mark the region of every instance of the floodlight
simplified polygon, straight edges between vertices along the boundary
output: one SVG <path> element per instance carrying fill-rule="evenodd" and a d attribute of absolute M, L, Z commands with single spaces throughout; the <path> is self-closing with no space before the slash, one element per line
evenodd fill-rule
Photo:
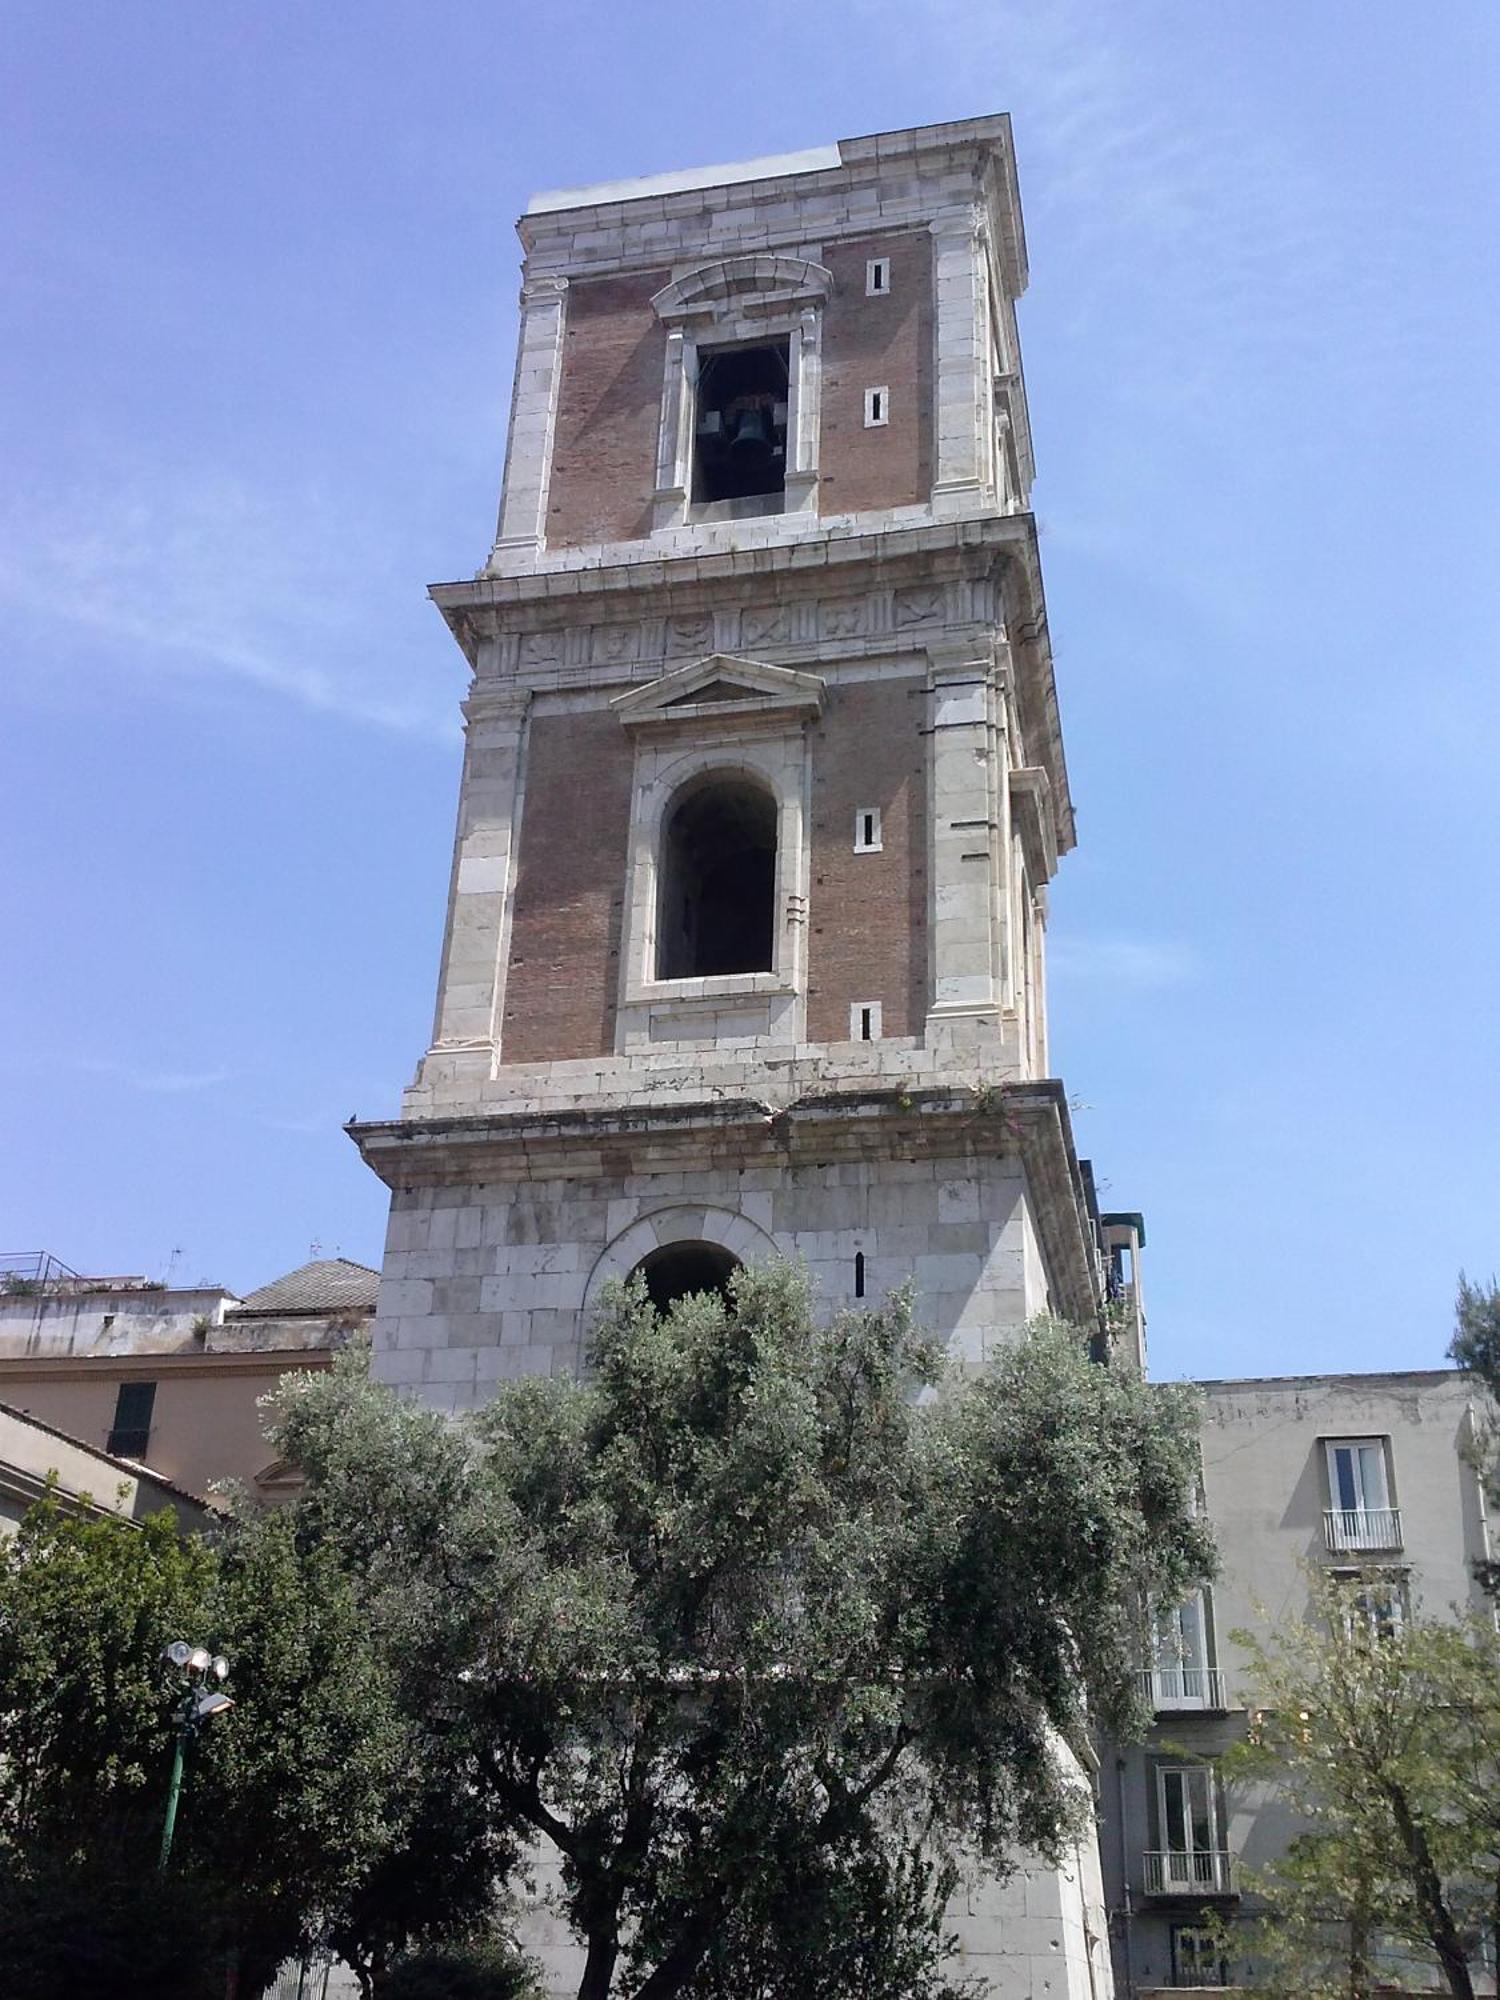
<path fill-rule="evenodd" d="M 204 1673 L 210 1667 L 211 1657 L 207 1648 L 200 1645 L 192 1649 L 187 1663 L 193 1672 Z"/>
<path fill-rule="evenodd" d="M 165 1661 L 180 1669 L 185 1668 L 188 1664 L 192 1655 L 192 1649 L 185 1641 L 177 1640 L 165 1647 L 162 1656 Z"/>
<path fill-rule="evenodd" d="M 229 1661 L 225 1656 L 219 1655 L 214 1657 L 211 1663 L 211 1670 L 215 1677 L 221 1682 L 226 1679 L 229 1671 Z"/>

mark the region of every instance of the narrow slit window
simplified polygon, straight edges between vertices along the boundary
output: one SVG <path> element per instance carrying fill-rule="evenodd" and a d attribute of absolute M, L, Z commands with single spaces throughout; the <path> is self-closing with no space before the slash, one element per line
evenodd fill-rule
<path fill-rule="evenodd" d="M 854 1297 L 859 1298 L 865 1297 L 865 1254 L 861 1251 L 857 1251 L 854 1258 Z"/>
<path fill-rule="evenodd" d="M 889 390 L 887 386 L 878 386 L 866 389 L 864 398 L 865 406 L 864 427 L 885 427 L 889 421 Z"/>
<path fill-rule="evenodd" d="M 880 808 L 862 807 L 857 810 L 855 818 L 854 851 L 858 853 L 876 852 L 881 851 L 882 845 Z"/>
<path fill-rule="evenodd" d="M 850 1038 L 854 1040 L 871 1041 L 880 1039 L 882 1030 L 881 1017 L 881 1003 L 876 1001 L 856 1001 L 850 1008 Z"/>
<path fill-rule="evenodd" d="M 891 289 L 890 274 L 890 261 L 887 256 L 867 260 L 866 273 L 867 277 L 866 292 L 869 297 L 888 295 Z"/>

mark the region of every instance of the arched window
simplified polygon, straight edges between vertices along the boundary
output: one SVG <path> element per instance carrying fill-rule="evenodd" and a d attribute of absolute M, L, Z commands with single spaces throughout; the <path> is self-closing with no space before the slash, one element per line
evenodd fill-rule
<path fill-rule="evenodd" d="M 773 966 L 777 820 L 776 801 L 762 785 L 739 774 L 712 774 L 687 787 L 671 805 L 664 823 L 661 854 L 657 977 L 670 980 L 772 970 Z"/>
<path fill-rule="evenodd" d="M 729 1277 L 741 1261 L 722 1246 L 702 1240 L 683 1240 L 664 1245 L 645 1256 L 631 1275 L 644 1278 L 650 1302 L 662 1314 L 679 1299 L 700 1292 L 716 1292 L 726 1297 Z"/>

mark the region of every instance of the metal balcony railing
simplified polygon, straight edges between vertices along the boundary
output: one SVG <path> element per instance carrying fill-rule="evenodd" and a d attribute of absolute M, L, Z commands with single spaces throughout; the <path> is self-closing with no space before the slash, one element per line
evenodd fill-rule
<path fill-rule="evenodd" d="M 1158 1710 L 1194 1710 L 1219 1711 L 1226 1707 L 1223 1677 L 1219 1670 L 1192 1666 L 1182 1666 L 1142 1670 L 1138 1675 L 1139 1692 Z"/>
<path fill-rule="evenodd" d="M 1232 1893 L 1231 1858 L 1227 1851 L 1206 1849 L 1190 1851 L 1148 1851 L 1143 1855 L 1145 1892 L 1153 1895 L 1226 1895 Z"/>
<path fill-rule="evenodd" d="M 1381 1508 L 1338 1509 L 1325 1510 L 1324 1517 L 1326 1545 L 1332 1551 L 1382 1551 L 1399 1550 L 1402 1546 L 1402 1530 L 1400 1509 L 1387 1507 Z"/>

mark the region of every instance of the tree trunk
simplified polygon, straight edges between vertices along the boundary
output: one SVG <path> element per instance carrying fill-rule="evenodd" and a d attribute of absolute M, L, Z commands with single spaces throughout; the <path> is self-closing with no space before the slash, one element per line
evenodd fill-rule
<path fill-rule="evenodd" d="M 1405 1794 L 1396 1783 L 1383 1786 L 1410 1869 L 1425 1927 L 1454 2000 L 1476 2000 L 1468 1960 L 1443 1892 L 1441 1881 L 1426 1836 L 1411 1811 Z"/>
<path fill-rule="evenodd" d="M 1370 2000 L 1370 1907 L 1367 1883 L 1361 1878 L 1349 1922 L 1348 1981 L 1349 2000 Z"/>
<path fill-rule="evenodd" d="M 638 1988 L 634 2000 L 673 2000 L 695 1973 L 707 1951 L 716 1925 L 722 1916 L 727 1897 L 721 1892 L 709 1900 L 681 1926 L 677 1940 Z"/>
<path fill-rule="evenodd" d="M 612 1929 L 609 1933 L 593 1932 L 589 1934 L 586 1963 L 578 1991 L 578 2000 L 608 2000 L 618 1955 L 618 1940 Z"/>

